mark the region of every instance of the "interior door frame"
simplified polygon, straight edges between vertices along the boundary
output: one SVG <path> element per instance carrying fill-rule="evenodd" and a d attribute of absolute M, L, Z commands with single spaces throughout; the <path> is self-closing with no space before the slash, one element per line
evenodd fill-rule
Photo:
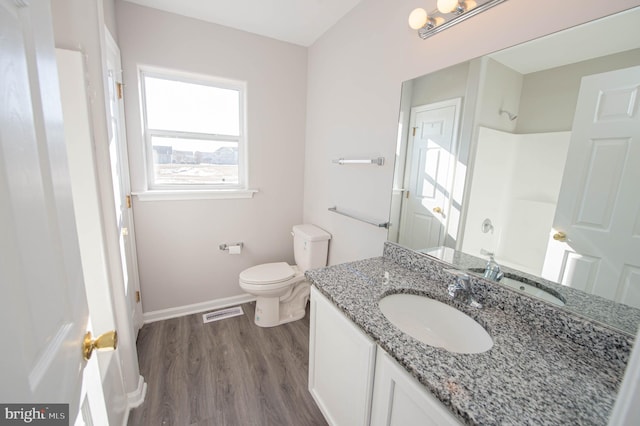
<path fill-rule="evenodd" d="M 136 242 L 135 233 L 131 189 L 130 175 L 128 157 L 128 146 L 126 133 L 123 94 L 118 101 L 118 122 L 117 126 L 119 134 L 117 138 L 120 173 L 120 184 L 121 192 L 129 197 L 129 208 L 125 209 L 127 220 L 128 236 L 125 240 L 130 256 L 123 254 L 126 258 L 127 265 L 131 272 L 128 278 L 131 291 L 127 296 L 130 304 L 130 315 L 136 336 L 143 324 L 142 303 L 140 299 L 140 289 L 139 270 L 137 260 Z M 107 27 L 105 25 L 105 67 L 108 74 L 108 60 L 113 60 L 116 64 L 120 65 L 119 76 L 113 76 L 114 81 L 122 84 L 120 93 L 124 93 L 122 78 L 122 69 L 120 61 L 120 49 Z M 105 75 L 106 83 L 109 84 L 108 75 Z M 118 89 L 114 87 L 116 94 Z"/>
<path fill-rule="evenodd" d="M 96 164 L 99 184 L 98 192 L 102 201 L 103 229 L 108 260 L 113 308 L 118 331 L 121 366 L 128 408 L 132 409 L 142 404 L 146 395 L 147 385 L 140 373 L 136 345 L 137 331 L 124 290 L 124 280 L 121 263 L 118 228 L 116 223 L 108 140 L 108 115 L 109 101 L 108 97 L 107 50 L 107 38 L 108 30 L 105 24 L 104 15 L 103 0 L 93 0 L 88 2 L 91 14 L 95 13 L 97 27 L 94 32 L 85 36 L 94 37 L 99 49 L 99 57 L 93 56 L 94 63 L 88 65 L 89 83 L 99 86 L 101 90 L 95 90 L 95 108 L 91 109 L 92 124 L 94 129 Z M 97 129 L 104 129 L 105 133 L 98 132 Z"/>

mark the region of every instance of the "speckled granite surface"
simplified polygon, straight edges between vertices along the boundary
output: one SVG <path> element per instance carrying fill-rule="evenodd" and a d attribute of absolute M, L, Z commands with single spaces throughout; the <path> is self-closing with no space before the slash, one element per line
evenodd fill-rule
<path fill-rule="evenodd" d="M 565 302 L 564 308 L 587 319 L 593 320 L 627 333 L 635 335 L 640 324 L 640 309 L 622 304 L 569 287 L 564 286 L 554 282 L 501 265 L 502 269 L 507 277 L 514 275 L 520 280 L 536 287 L 544 288 Z M 426 254 L 443 260 L 459 269 L 484 268 L 487 260 L 447 248 L 439 248 L 422 252 Z M 402 254 L 406 249 L 393 244 L 388 244 L 386 250 L 390 253 Z"/>
<path fill-rule="evenodd" d="M 557 424 L 605 425 L 622 379 L 633 341 L 632 337 L 555 309 L 549 305 L 523 296 L 481 279 L 472 278 L 476 297 L 486 306 L 479 310 L 450 301 L 446 287 L 454 278 L 444 270 L 446 266 L 436 261 L 424 262 L 424 257 L 397 246 L 386 244 L 384 257 L 343 264 L 306 272 L 308 279 L 343 312 L 404 367 L 463 422 L 476 425 Z M 378 299 L 393 293 L 421 294 L 457 307 L 485 327 L 494 340 L 494 347 L 483 354 L 456 354 L 424 344 L 401 332 L 386 319 L 378 307 Z"/>

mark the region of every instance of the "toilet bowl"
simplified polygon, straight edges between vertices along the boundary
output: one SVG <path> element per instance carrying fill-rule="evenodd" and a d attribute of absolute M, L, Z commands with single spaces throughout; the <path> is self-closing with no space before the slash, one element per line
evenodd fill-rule
<path fill-rule="evenodd" d="M 328 243 L 331 236 L 323 230 L 313 225 L 306 224 L 293 226 L 294 252 L 296 265 L 290 265 L 285 262 L 267 263 L 251 267 L 241 272 L 239 276 L 239 286 L 246 292 L 256 296 L 256 304 L 254 321 L 258 326 L 267 327 L 275 326 L 300 319 L 304 317 L 310 291 L 310 283 L 305 280 L 304 272 L 309 269 L 325 266 L 327 261 Z"/>

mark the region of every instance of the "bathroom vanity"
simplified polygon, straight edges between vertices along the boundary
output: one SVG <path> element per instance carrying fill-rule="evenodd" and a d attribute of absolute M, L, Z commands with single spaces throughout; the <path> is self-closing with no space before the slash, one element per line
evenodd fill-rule
<path fill-rule="evenodd" d="M 452 265 L 388 242 L 382 257 L 353 262 L 307 272 L 306 276 L 312 282 L 309 381 L 309 389 L 329 423 L 337 425 L 448 424 L 492 425 L 505 424 L 606 424 L 622 380 L 633 342 L 633 335 L 598 323 L 476 276 L 470 278 L 475 297 L 484 305 L 479 309 L 451 299 L 446 288 L 456 279 L 447 269 Z M 456 353 L 422 343 L 401 331 L 389 322 L 378 306 L 380 299 L 395 292 L 420 295 L 451 305 L 480 324 L 491 336 L 494 345 L 488 350 L 480 353 Z"/>

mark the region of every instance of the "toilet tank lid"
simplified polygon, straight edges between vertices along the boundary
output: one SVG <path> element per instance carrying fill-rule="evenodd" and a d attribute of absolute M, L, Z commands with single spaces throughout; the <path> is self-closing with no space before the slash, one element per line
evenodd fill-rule
<path fill-rule="evenodd" d="M 322 241 L 331 239 L 331 235 L 322 229 L 314 225 L 308 224 L 301 225 L 297 225 L 293 226 L 293 232 L 302 238 L 307 241 Z"/>
<path fill-rule="evenodd" d="M 285 262 L 279 262 L 275 263 L 270 263 L 258 265 L 247 269 L 241 272 L 239 276 L 240 280 L 247 283 L 260 284 L 267 284 L 279 282 L 292 278 L 295 274 L 295 270 L 290 265 Z"/>

